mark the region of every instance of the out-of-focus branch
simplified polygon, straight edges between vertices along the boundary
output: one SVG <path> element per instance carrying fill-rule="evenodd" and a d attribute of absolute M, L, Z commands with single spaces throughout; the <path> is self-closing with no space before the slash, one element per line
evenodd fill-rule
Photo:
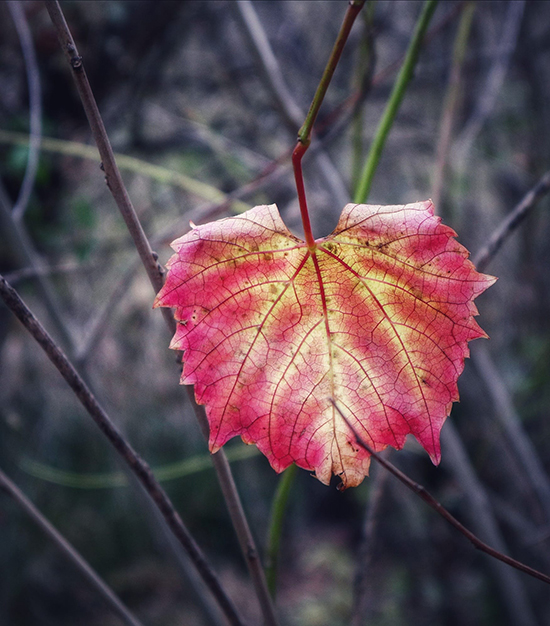
<path fill-rule="evenodd" d="M 142 485 L 157 507 L 168 525 L 188 555 L 230 622 L 236 626 L 244 625 L 235 607 L 225 592 L 206 558 L 191 536 L 166 493 L 156 479 L 145 461 L 140 457 L 113 423 L 68 359 L 58 347 L 17 293 L 0 274 L 0 296 L 8 307 L 16 316 L 38 343 L 73 391 L 82 405 Z"/>
<path fill-rule="evenodd" d="M 507 548 L 492 511 L 487 494 L 477 477 L 475 471 L 470 462 L 460 437 L 453 424 L 449 421 L 445 425 L 442 431 L 442 443 L 445 449 L 446 458 L 449 462 L 449 466 L 455 477 L 464 490 L 470 509 L 470 520 L 478 535 L 495 547 L 502 557 Z M 524 587 L 516 572 L 491 559 L 489 564 L 493 571 L 494 576 L 499 585 L 502 599 L 506 606 L 512 623 L 519 626 L 536 626 L 537 623 Z M 494 554 L 490 555 L 522 571 L 527 571 L 517 566 L 518 562 L 512 563 Z M 540 580 L 550 581 L 550 577 L 541 578 L 537 576 Z M 486 551 L 482 548 L 474 543 L 477 548 Z"/>
<path fill-rule="evenodd" d="M 121 620 L 130 626 L 142 626 L 141 622 L 136 618 L 82 556 L 55 528 L 2 470 L 0 470 L 0 491 L 4 491 L 12 499 L 57 546 L 81 573 L 96 589 Z"/>
<path fill-rule="evenodd" d="M 75 344 L 65 319 L 58 305 L 56 297 L 47 276 L 43 272 L 43 263 L 35 249 L 22 220 L 16 220 L 10 200 L 4 187 L 0 182 L 0 225 L 6 240 L 17 263 L 22 267 L 27 266 L 33 270 L 40 295 L 51 320 L 64 347 L 71 356 L 75 353 Z"/>
<path fill-rule="evenodd" d="M 390 131 L 414 71 L 420 52 L 426 31 L 437 5 L 437 0 L 426 0 L 418 20 L 402 66 L 397 77 L 385 109 L 374 136 L 354 197 L 355 202 L 362 203 L 367 200 L 375 173 L 388 135 Z"/>
<path fill-rule="evenodd" d="M 34 185 L 39 161 L 42 130 L 42 112 L 40 78 L 34 46 L 22 4 L 18 1 L 11 0 L 7 4 L 9 10 L 19 37 L 26 69 L 29 97 L 30 118 L 29 149 L 26 169 L 17 200 L 13 208 L 14 217 L 17 222 L 21 220 L 27 208 Z"/>
<path fill-rule="evenodd" d="M 379 469 L 371 480 L 370 494 L 363 526 L 361 542 L 359 548 L 353 588 L 353 604 L 351 622 L 351 626 L 366 626 L 369 622 L 368 617 L 369 613 L 368 609 L 371 596 L 369 592 L 374 588 L 371 570 L 376 535 L 379 525 L 381 504 L 386 490 L 386 486 L 389 473 Z"/>
<path fill-rule="evenodd" d="M 259 61 L 265 79 L 273 95 L 285 122 L 291 132 L 297 133 L 303 122 L 305 114 L 296 102 L 286 84 L 266 33 L 251 0 L 244 0 L 235 3 L 236 13 Z M 344 183 L 340 174 L 324 150 L 320 150 L 315 157 L 315 161 L 334 198 L 335 202 L 342 206 L 350 199 Z"/>
<path fill-rule="evenodd" d="M 480 271 L 484 270 L 494 257 L 508 237 L 513 233 L 530 211 L 540 199 L 550 192 L 550 170 L 543 175 L 539 181 L 523 198 L 496 229 L 489 238 L 487 243 L 473 258 L 473 262 Z"/>
<path fill-rule="evenodd" d="M 466 159 L 475 140 L 493 109 L 505 78 L 511 56 L 516 47 L 525 5 L 525 0 L 515 0 L 508 4 L 508 11 L 505 19 L 505 23 L 495 53 L 494 61 L 485 84 L 478 92 L 480 96 L 475 109 L 470 119 L 466 124 L 456 142 L 456 158 L 458 162 L 457 169 L 460 171 L 464 169 Z"/>
<path fill-rule="evenodd" d="M 453 51 L 453 58 L 447 91 L 445 95 L 436 153 L 435 171 L 432 189 L 432 201 L 436 209 L 440 209 L 444 178 L 447 165 L 454 121 L 460 95 L 461 77 L 463 64 L 475 9 L 475 2 L 469 1 L 462 13 L 458 28 Z"/>
<path fill-rule="evenodd" d="M 550 522 L 550 482 L 534 446 L 522 426 L 510 394 L 485 344 L 475 346 L 472 356 L 473 363 L 486 386 L 495 408 L 496 419 L 502 428 L 505 434 L 525 471 L 545 513 L 546 520 Z"/>

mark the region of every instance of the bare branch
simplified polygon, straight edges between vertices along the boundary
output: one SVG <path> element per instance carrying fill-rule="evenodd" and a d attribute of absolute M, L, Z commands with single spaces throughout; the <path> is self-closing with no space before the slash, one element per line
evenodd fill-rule
<path fill-rule="evenodd" d="M 404 484 L 415 493 L 448 522 L 466 537 L 476 548 L 501 561 L 550 585 L 550 576 L 536 570 L 494 549 L 482 541 L 455 518 L 421 485 L 415 482 L 407 476 L 391 463 L 376 452 L 362 439 L 335 401 L 331 397 L 330 401 L 345 422 L 354 436 L 358 444 L 391 473 L 395 476 Z"/>
<path fill-rule="evenodd" d="M 22 4 L 18 1 L 9 1 L 7 5 L 14 23 L 20 42 L 26 69 L 29 95 L 30 121 L 29 151 L 25 173 L 18 197 L 13 209 L 14 218 L 19 222 L 22 218 L 28 205 L 35 181 L 40 153 L 42 130 L 42 111 L 40 78 L 34 46 Z"/>
<path fill-rule="evenodd" d="M 516 0 L 509 3 L 504 25 L 495 54 L 494 61 L 487 77 L 485 85 L 479 91 L 480 97 L 474 112 L 457 140 L 457 157 L 460 171 L 475 140 L 494 107 L 506 75 L 511 56 L 516 47 L 525 5 L 525 0 Z"/>
<path fill-rule="evenodd" d="M 512 234 L 540 199 L 550 192 L 550 170 L 544 174 L 536 185 L 530 190 L 493 233 L 490 237 L 488 242 L 472 259 L 475 266 L 482 272 L 492 260 L 508 237 Z"/>
<path fill-rule="evenodd" d="M 3 491 L 15 501 L 20 507 L 35 523 L 57 546 L 81 573 L 97 590 L 123 622 L 131 626 L 142 626 L 141 622 L 136 618 L 97 573 L 82 556 L 56 529 L 12 481 L 8 477 L 4 472 L 0 469 L 0 491 Z"/>
<path fill-rule="evenodd" d="M 163 283 L 163 272 L 144 232 L 131 202 L 117 166 L 108 137 L 85 71 L 82 58 L 79 54 L 58 2 L 54 0 L 46 0 L 45 4 L 55 27 L 62 48 L 73 70 L 73 76 L 95 140 L 101 156 L 109 188 L 126 223 L 155 292 L 159 291 Z M 223 451 L 219 451 L 212 459 L 237 535 L 243 555 L 253 581 L 267 626 L 276 626 L 277 621 L 253 537 L 250 531 L 231 472 L 229 464 Z M 203 434 L 208 438 L 208 421 L 204 407 L 196 405 L 192 388 L 188 387 L 189 396 Z M 164 308 L 162 312 L 170 330 L 175 333 L 176 323 L 169 309 Z M 226 614 L 231 609 L 236 617 L 233 607 L 226 606 Z M 216 579 L 218 593 L 223 592 Z M 197 567 L 202 566 L 197 562 Z"/>
<path fill-rule="evenodd" d="M 164 490 L 155 478 L 148 465 L 134 450 L 111 420 L 67 358 L 54 342 L 16 292 L 0 274 L 0 295 L 6 304 L 36 340 L 71 388 L 83 406 L 143 486 L 188 555 L 230 622 L 236 626 L 242 626 L 243 623 L 232 602 L 226 594 L 219 581 L 203 553 L 189 533 Z"/>

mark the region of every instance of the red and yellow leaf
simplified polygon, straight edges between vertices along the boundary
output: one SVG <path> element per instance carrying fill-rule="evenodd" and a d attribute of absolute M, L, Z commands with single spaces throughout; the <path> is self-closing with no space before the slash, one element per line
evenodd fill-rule
<path fill-rule="evenodd" d="M 468 251 L 455 240 L 456 233 L 434 216 L 431 201 L 399 206 L 346 205 L 334 233 L 317 241 L 314 251 L 287 230 L 275 205 L 256 207 L 240 215 L 197 227 L 171 244 L 177 253 L 169 260 L 167 280 L 154 305 L 174 307 L 178 327 L 170 347 L 184 352 L 183 384 L 194 384 L 197 403 L 205 405 L 210 425 L 210 448 L 213 453 L 232 437 L 240 435 L 245 443 L 255 443 L 277 472 L 294 463 L 313 472 L 325 484 L 333 474 L 340 476 L 344 487 L 357 486 L 368 472 L 369 454 L 357 445 L 353 432 L 336 411 L 330 399 L 338 404 L 360 436 L 379 452 L 389 445 L 401 449 L 408 434 L 413 434 L 437 464 L 440 459 L 439 433 L 454 401 L 458 400 L 457 381 L 469 353 L 467 342 L 485 335 L 472 316 L 478 314 L 472 300 L 493 283 L 495 278 L 478 273 L 468 258 Z"/>

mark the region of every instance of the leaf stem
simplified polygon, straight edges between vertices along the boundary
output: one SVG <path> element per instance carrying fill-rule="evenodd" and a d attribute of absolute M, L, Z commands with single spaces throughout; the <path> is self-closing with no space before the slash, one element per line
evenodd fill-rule
<path fill-rule="evenodd" d="M 271 509 L 266 560 L 266 577 L 269 590 L 273 598 L 275 598 L 277 582 L 277 571 L 279 550 L 284 518 L 286 511 L 291 488 L 294 482 L 297 471 L 297 466 L 293 464 L 286 469 L 279 480 L 273 500 Z"/>
<path fill-rule="evenodd" d="M 427 0 L 424 5 L 418 21 L 404 61 L 395 83 L 384 113 L 378 127 L 366 161 L 358 187 L 355 193 L 354 202 L 361 203 L 365 202 L 369 194 L 376 169 L 388 135 L 390 131 L 403 98 L 407 87 L 413 75 L 414 68 L 416 64 L 426 30 L 437 5 L 438 0 Z"/>
<path fill-rule="evenodd" d="M 305 238 L 309 250 L 313 252 L 316 246 L 311 227 L 306 198 L 301 163 L 303 157 L 311 142 L 312 129 L 329 85 L 355 20 L 366 0 L 350 0 L 344 19 L 335 43 L 303 125 L 298 132 L 298 141 L 292 155 L 292 159 Z"/>
<path fill-rule="evenodd" d="M 449 523 L 460 532 L 478 549 L 510 566 L 544 582 L 550 585 L 550 576 L 539 571 L 496 550 L 484 542 L 462 524 L 438 501 L 421 485 L 411 479 L 389 461 L 379 454 L 361 437 L 334 400 L 330 397 L 330 401 L 354 435 L 356 442 L 385 468 L 445 519 Z"/>

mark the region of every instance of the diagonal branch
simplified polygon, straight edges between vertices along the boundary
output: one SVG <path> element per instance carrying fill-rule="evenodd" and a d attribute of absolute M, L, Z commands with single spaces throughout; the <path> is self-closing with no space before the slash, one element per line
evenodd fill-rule
<path fill-rule="evenodd" d="M 72 74 L 102 160 L 108 186 L 126 223 L 155 292 L 159 291 L 163 284 L 163 271 L 157 260 L 157 255 L 153 252 L 132 204 L 117 166 L 111 146 L 98 108 L 85 72 L 84 66 L 57 0 L 46 0 L 45 3 L 57 33 L 60 44 L 73 70 Z M 228 461 L 223 451 L 219 451 L 212 459 L 229 512 L 263 613 L 267 626 L 277 626 L 277 621 L 256 545 L 245 516 Z M 208 422 L 204 408 L 195 402 L 193 391 L 189 387 L 188 394 L 203 433 L 207 438 Z M 163 309 L 163 314 L 171 332 L 175 333 L 176 323 L 169 309 Z"/>
<path fill-rule="evenodd" d="M 82 556 L 55 528 L 1 469 L 0 472 L 0 491 L 3 491 L 15 501 L 25 512 L 58 547 L 92 585 L 98 590 L 101 595 L 124 622 L 130 626 L 141 626 L 141 622 L 136 618 Z"/>
<path fill-rule="evenodd" d="M 378 453 L 360 436 L 334 400 L 330 398 L 331 402 L 354 436 L 358 445 L 365 450 L 385 468 L 416 494 L 462 534 L 478 549 L 510 566 L 544 582 L 550 585 L 550 576 L 526 565 L 494 549 L 482 541 L 473 533 L 464 526 L 453 516 L 421 485 L 412 480 L 391 463 Z"/>
<path fill-rule="evenodd" d="M 206 584 L 218 602 L 231 624 L 242 626 L 243 623 L 232 602 L 226 594 L 213 570 L 199 547 L 191 536 L 167 495 L 154 476 L 147 464 L 130 445 L 111 420 L 67 358 L 54 342 L 30 310 L 4 278 L 0 274 L 0 297 L 36 340 L 71 388 L 83 406 L 143 486 L 164 518 L 170 528 L 188 554 Z"/>
<path fill-rule="evenodd" d="M 483 271 L 492 260 L 508 237 L 509 237 L 526 217 L 531 210 L 540 199 L 550 192 L 550 170 L 544 174 L 536 185 L 529 191 L 491 235 L 486 245 L 473 257 L 472 261 L 479 271 Z"/>

